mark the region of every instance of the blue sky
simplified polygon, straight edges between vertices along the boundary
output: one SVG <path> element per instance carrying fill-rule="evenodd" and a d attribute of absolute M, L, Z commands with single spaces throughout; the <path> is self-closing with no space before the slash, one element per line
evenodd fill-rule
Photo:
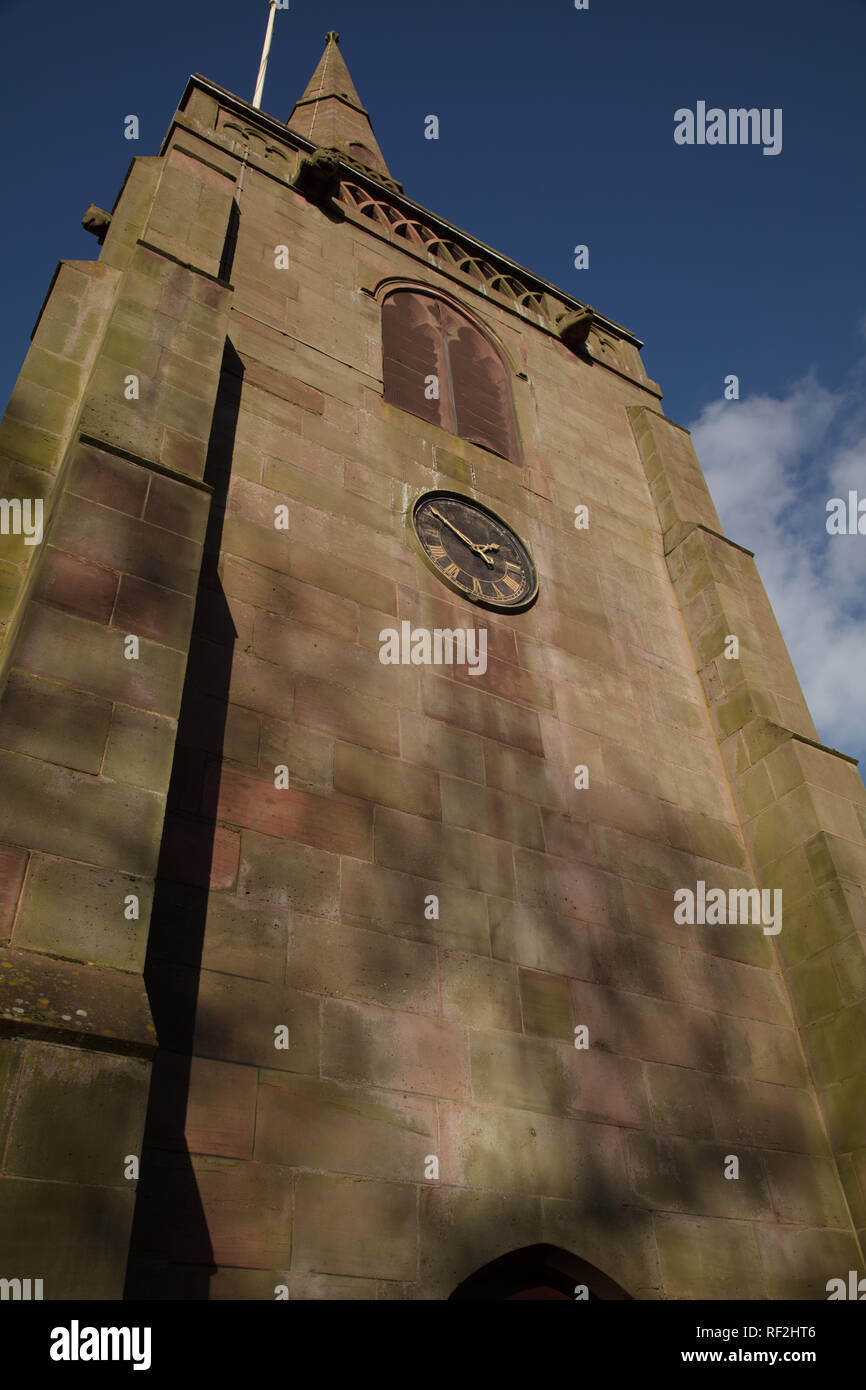
<path fill-rule="evenodd" d="M 730 0 L 724 5 L 677 0 L 589 0 L 589 10 L 576 11 L 573 0 L 440 0 L 430 3 L 292 0 L 279 14 L 263 108 L 285 120 L 320 55 L 327 28 L 339 30 L 343 52 L 393 174 L 413 198 L 629 327 L 644 341 L 645 367 L 665 390 L 665 413 L 690 428 L 728 534 L 755 552 L 823 740 L 866 758 L 866 537 L 826 535 L 825 501 L 856 488 L 866 498 L 866 286 L 864 282 L 863 73 L 866 62 L 865 0 Z M 5 313 L 0 358 L 0 397 L 5 402 L 28 344 L 30 332 L 58 259 L 93 259 L 98 246 L 78 225 L 89 201 L 110 209 L 131 157 L 156 153 L 191 70 L 251 98 L 267 14 L 266 0 L 78 0 L 0 0 L 0 32 L 6 80 L 0 86 L 0 123 L 7 211 L 0 228 Z M 679 146 L 673 141 L 674 111 L 701 101 L 716 107 L 782 108 L 782 153 L 766 157 L 759 146 Z M 142 137 L 135 146 L 123 139 L 123 117 L 138 114 Z M 739 376 L 740 401 L 722 401 L 724 377 Z M 590 270 L 574 270 L 573 246 L 589 245 Z M 424 117 L 439 115 L 440 140 L 424 140 Z"/>

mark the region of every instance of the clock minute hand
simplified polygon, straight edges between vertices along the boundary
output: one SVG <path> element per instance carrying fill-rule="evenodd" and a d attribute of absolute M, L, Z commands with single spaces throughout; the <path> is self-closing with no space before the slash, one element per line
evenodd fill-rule
<path fill-rule="evenodd" d="M 439 512 L 435 507 L 431 507 L 431 512 L 447 525 L 466 545 L 476 553 L 491 567 L 495 564 L 484 551 L 491 548 L 498 549 L 498 545 L 494 546 L 488 545 L 482 547 L 464 535 L 449 519 Z"/>
<path fill-rule="evenodd" d="M 431 507 L 431 512 L 447 525 L 465 544 L 471 548 L 475 548 L 474 543 L 468 538 L 446 517 L 439 512 L 435 507 Z"/>

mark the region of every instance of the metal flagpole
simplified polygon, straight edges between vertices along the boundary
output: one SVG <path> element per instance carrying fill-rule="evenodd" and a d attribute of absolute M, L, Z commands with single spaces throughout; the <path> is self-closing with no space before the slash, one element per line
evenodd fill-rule
<path fill-rule="evenodd" d="M 277 0 L 270 0 L 268 23 L 256 85 L 255 92 L 252 103 L 254 108 L 260 109 L 272 38 L 277 4 Z"/>

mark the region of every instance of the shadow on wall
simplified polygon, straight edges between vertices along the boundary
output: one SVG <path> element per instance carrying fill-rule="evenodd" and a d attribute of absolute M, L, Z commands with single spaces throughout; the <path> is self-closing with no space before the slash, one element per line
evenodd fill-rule
<path fill-rule="evenodd" d="M 213 491 L 193 624 L 193 634 L 181 704 L 144 975 L 159 1044 L 154 1060 L 125 1291 L 126 1299 L 208 1299 L 210 1277 L 217 1270 L 185 1133 L 197 1005 L 211 871 L 214 854 L 218 779 L 203 777 L 207 763 L 222 757 L 233 654 L 236 633 L 217 572 L 243 378 L 243 366 L 230 341 L 226 340 L 203 480 Z"/>
<path fill-rule="evenodd" d="M 543 845 L 519 846 L 519 906 L 490 895 L 491 910 L 502 914 L 497 960 L 515 962 L 548 987 L 557 976 L 571 987 L 571 1023 L 588 1025 L 592 1044 L 586 1053 L 570 1049 L 568 1026 L 553 1037 L 516 1029 L 504 1090 L 479 1072 L 478 1129 L 465 1137 L 462 1175 L 422 1192 L 424 1285 L 447 1299 L 573 1298 L 575 1285 L 586 1284 L 592 1299 L 629 1298 L 608 1276 L 558 1245 L 533 1243 L 552 1238 L 607 1265 L 608 1252 L 641 1241 L 649 1210 L 670 1200 L 675 1211 L 749 1218 L 763 1210 L 759 1158 L 752 1150 L 753 1182 L 732 1185 L 744 1192 L 742 1208 L 706 1174 L 721 1174 L 720 1145 L 728 1139 L 708 1125 L 699 1143 L 653 1137 L 637 1058 L 720 1076 L 733 1070 L 717 1015 L 706 1007 L 716 957 L 709 941 L 691 958 L 696 978 L 682 979 L 680 950 L 696 948 L 692 934 L 671 930 L 672 888 L 701 874 L 701 860 L 670 843 L 654 842 L 655 857 L 639 864 L 640 841 L 627 837 L 621 864 L 610 858 L 610 808 L 586 800 L 584 817 L 550 811 Z M 208 1299 L 217 1265 L 185 1132 L 211 873 L 221 850 L 216 818 L 220 778 L 205 773 L 223 757 L 236 632 L 217 572 L 243 380 L 243 363 L 226 341 L 204 477 L 213 490 L 160 857 L 145 974 L 159 1045 L 154 1063 L 126 1286 L 127 1299 Z M 263 861 L 273 855 L 268 899 L 253 904 L 315 920 L 334 918 L 333 884 L 323 879 L 308 887 L 301 907 L 278 866 L 285 841 L 255 832 Z M 372 901 L 352 924 L 368 934 L 358 961 L 369 979 L 388 980 L 393 970 L 393 939 L 420 940 Z M 381 1045 L 352 999 L 345 1001 L 345 1029 L 351 1043 L 351 1069 L 336 1080 L 376 1089 Z M 565 752 L 538 754 L 535 802 L 549 808 L 561 806 L 561 780 L 579 730 L 563 725 Z M 322 844 L 320 795 L 312 795 L 291 838 L 293 847 Z M 522 944 L 506 925 L 510 909 L 529 915 Z M 470 1190 L 497 1194 L 495 1220 L 489 1204 L 460 1202 Z M 221 1098 L 205 1078 L 206 1105 L 218 1124 Z M 655 1174 L 670 1176 L 674 1198 L 659 1197 Z M 549 1068 L 549 1088 L 539 1102 L 538 1062 Z M 544 702 L 531 685 L 517 699 L 532 707 Z M 561 1150 L 556 1162 L 544 1159 L 545 1143 Z M 632 1288 L 656 1287 L 650 1270 Z M 527 958 L 526 937 L 536 941 L 538 957 Z M 419 902 L 429 890 L 414 870 Z M 346 688 L 358 679 L 347 665 Z"/>

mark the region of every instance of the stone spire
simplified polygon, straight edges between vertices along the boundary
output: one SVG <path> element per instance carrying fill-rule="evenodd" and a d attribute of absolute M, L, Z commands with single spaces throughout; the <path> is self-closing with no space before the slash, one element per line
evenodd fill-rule
<path fill-rule="evenodd" d="M 339 48 L 339 34 L 330 30 L 325 39 L 325 49 L 303 95 L 294 108 L 287 124 L 290 129 L 306 137 L 320 147 L 337 149 L 376 172 L 391 178 L 374 134 L 368 114 L 361 102 Z"/>

